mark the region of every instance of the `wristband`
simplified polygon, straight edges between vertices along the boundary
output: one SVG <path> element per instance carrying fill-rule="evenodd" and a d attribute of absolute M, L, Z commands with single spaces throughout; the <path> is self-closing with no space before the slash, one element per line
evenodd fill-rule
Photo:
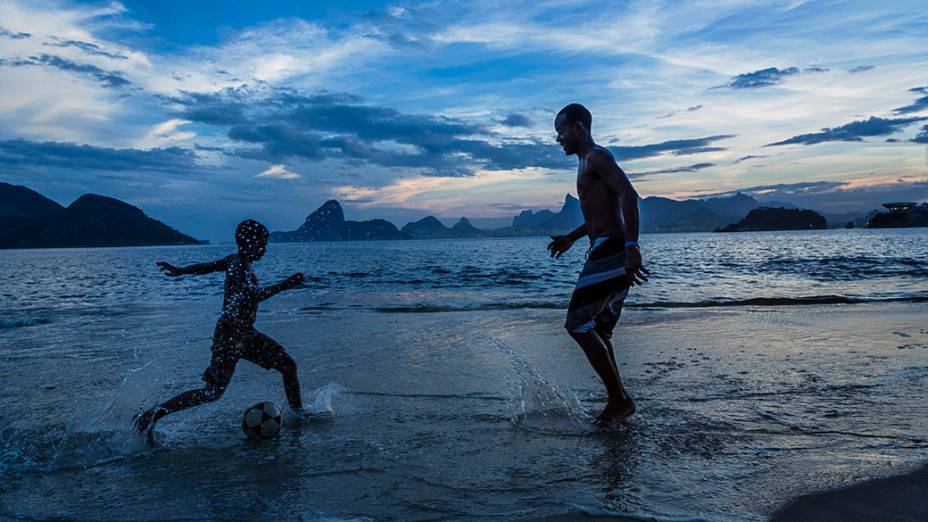
<path fill-rule="evenodd" d="M 640 248 L 640 246 L 638 242 L 636 241 L 627 241 L 624 246 L 627 248 L 627 247 L 634 246 Z"/>

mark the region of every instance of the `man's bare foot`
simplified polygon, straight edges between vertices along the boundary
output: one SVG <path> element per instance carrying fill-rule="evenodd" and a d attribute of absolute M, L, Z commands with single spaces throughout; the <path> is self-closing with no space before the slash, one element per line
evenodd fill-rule
<path fill-rule="evenodd" d="M 626 400 L 620 403 L 609 403 L 603 411 L 593 422 L 600 428 L 605 428 L 622 421 L 634 414 L 636 411 L 636 406 L 633 400 L 628 396 Z"/>

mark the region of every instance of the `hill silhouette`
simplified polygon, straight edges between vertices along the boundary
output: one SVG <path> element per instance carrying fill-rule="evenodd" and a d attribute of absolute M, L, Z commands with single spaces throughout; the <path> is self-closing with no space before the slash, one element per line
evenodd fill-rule
<path fill-rule="evenodd" d="M 817 212 L 810 210 L 762 207 L 750 211 L 744 219 L 738 222 L 716 230 L 716 232 L 768 231 L 785 230 L 796 230 L 823 229 L 827 228 L 827 220 Z"/>
<path fill-rule="evenodd" d="M 66 208 L 25 187 L 0 183 L 0 248 L 96 247 L 128 246 L 181 245 L 201 244 L 201 242 L 145 215 L 141 209 L 113 198 L 91 194 L 81 196 Z"/>
<path fill-rule="evenodd" d="M 400 231 L 391 223 L 382 219 L 378 219 L 367 221 L 346 221 L 341 204 L 335 200 L 329 200 L 308 216 L 300 227 L 293 231 L 280 231 L 272 232 L 270 236 L 270 242 L 307 242 L 357 240 L 379 240 L 412 239 L 410 235 Z"/>

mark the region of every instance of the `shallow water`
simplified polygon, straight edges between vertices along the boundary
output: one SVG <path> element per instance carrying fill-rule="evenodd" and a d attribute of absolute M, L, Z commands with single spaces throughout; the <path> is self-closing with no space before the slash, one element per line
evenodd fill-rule
<path fill-rule="evenodd" d="M 674 519 L 761 520 L 793 495 L 903 470 L 924 460 L 928 451 L 928 341 L 925 265 L 925 231 L 891 231 L 889 239 L 869 231 L 831 231 L 815 235 L 816 249 L 778 267 L 746 244 L 751 235 L 647 235 L 657 278 L 631 297 L 618 331 L 617 348 L 624 377 L 640 412 L 616 432 L 595 432 L 587 422 L 603 402 L 603 391 L 582 356 L 562 330 L 563 308 L 583 252 L 555 263 L 545 258 L 541 239 L 292 245 L 273 245 L 257 272 L 267 282 L 301 269 L 319 280 L 265 303 L 257 327 L 279 340 L 298 361 L 306 401 L 321 415 L 299 424 L 288 418 L 281 434 L 271 442 L 248 442 L 239 429 L 244 408 L 263 399 L 286 404 L 279 376 L 243 362 L 221 401 L 166 418 L 157 429 L 164 448 L 146 451 L 128 432 L 130 417 L 141 408 L 196 385 L 209 359 L 209 339 L 221 299 L 220 277 L 165 279 L 153 271 L 154 260 L 196 261 L 221 256 L 228 247 L 24 251 L 0 252 L 0 259 L 22 277 L 4 286 L 0 317 L 9 322 L 0 332 L 0 468 L 0 517 L 99 520 L 230 519 L 523 519 L 561 513 L 624 513 Z M 725 269 L 710 265 L 717 237 L 743 246 Z M 906 300 L 867 303 L 781 306 L 813 296 Z M 754 242 L 796 245 L 807 236 L 754 234 Z M 760 298 L 778 306 L 704 306 Z M 493 285 L 524 272 L 523 283 Z M 841 262 L 831 261 L 852 245 L 858 249 Z M 683 252 L 702 267 L 683 269 Z M 751 278 L 783 284 L 748 283 Z"/>

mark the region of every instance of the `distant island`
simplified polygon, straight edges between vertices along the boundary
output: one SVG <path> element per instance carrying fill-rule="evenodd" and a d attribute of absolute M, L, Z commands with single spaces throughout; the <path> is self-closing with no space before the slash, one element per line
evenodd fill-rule
<path fill-rule="evenodd" d="M 203 243 L 145 215 L 139 208 L 113 198 L 91 194 L 83 195 L 66 207 L 26 187 L 0 182 L 0 248 L 100 247 L 174 245 L 193 245 Z"/>
<path fill-rule="evenodd" d="M 83 195 L 66 208 L 27 187 L 0 182 L 0 248 L 93 247 L 116 246 L 189 245 L 203 243 L 147 216 L 138 208 L 113 198 L 91 194 Z M 566 233 L 584 222 L 578 198 L 567 193 L 559 210 L 525 210 L 512 218 L 511 225 L 491 230 L 477 229 L 467 217 L 461 217 L 450 228 L 434 216 L 428 216 L 399 228 L 388 220 L 376 219 L 361 221 L 346 220 L 342 205 L 337 200 L 330 200 L 308 215 L 296 230 L 271 232 L 271 242 L 363 241 L 372 240 L 460 239 L 495 237 L 543 236 Z M 653 196 L 639 200 L 642 233 L 819 229 L 827 226 L 826 218 L 813 210 L 802 210 L 787 202 L 759 201 L 748 195 L 738 193 L 729 196 L 700 199 L 677 200 Z M 928 226 L 928 204 L 886 204 L 889 213 L 871 212 L 869 222 L 862 218 L 858 223 L 873 228 L 909 226 Z"/>
<path fill-rule="evenodd" d="M 775 231 L 784 230 L 799 230 L 822 229 L 827 228 L 827 222 L 825 218 L 816 212 L 811 210 L 762 207 L 750 211 L 745 218 L 737 222 L 715 230 L 715 232 Z"/>
<path fill-rule="evenodd" d="M 474 227 L 467 218 L 461 217 L 457 223 L 450 228 L 441 223 L 438 219 L 433 216 L 428 216 L 418 221 L 409 223 L 400 230 L 415 239 L 437 239 L 460 238 L 475 238 L 493 236 L 491 231 L 480 230 Z"/>
<path fill-rule="evenodd" d="M 923 203 L 919 206 L 914 203 L 888 203 L 883 205 L 890 212 L 882 213 L 877 213 L 871 217 L 867 224 L 867 228 L 897 228 L 920 227 L 928 227 L 928 203 Z"/>
<path fill-rule="evenodd" d="M 383 240 L 414 239 L 410 235 L 400 231 L 391 223 L 382 219 L 378 219 L 366 221 L 346 221 L 343 210 L 339 202 L 335 200 L 329 200 L 307 217 L 302 225 L 294 231 L 284 232 L 279 231 L 270 233 L 270 242 L 301 242 L 363 240 Z"/>
<path fill-rule="evenodd" d="M 461 239 L 465 238 L 543 236 L 565 233 L 574 229 L 585 221 L 577 198 L 567 193 L 561 208 L 556 212 L 549 210 L 526 210 L 513 217 L 511 226 L 491 230 L 482 230 L 474 227 L 466 217 L 462 217 L 452 227 L 446 227 L 436 216 L 428 216 L 417 221 L 408 223 L 400 229 L 384 220 L 358 221 L 345 221 L 343 208 L 337 200 L 329 200 L 309 215 L 297 230 L 273 232 L 270 240 L 276 242 L 297 242 L 363 240 L 428 239 Z M 761 203 L 747 195 L 739 193 L 731 196 L 679 201 L 660 197 L 649 197 L 639 201 L 641 217 L 641 231 L 645 233 L 664 232 L 691 232 L 710 231 L 742 218 L 750 211 L 761 207 Z"/>

